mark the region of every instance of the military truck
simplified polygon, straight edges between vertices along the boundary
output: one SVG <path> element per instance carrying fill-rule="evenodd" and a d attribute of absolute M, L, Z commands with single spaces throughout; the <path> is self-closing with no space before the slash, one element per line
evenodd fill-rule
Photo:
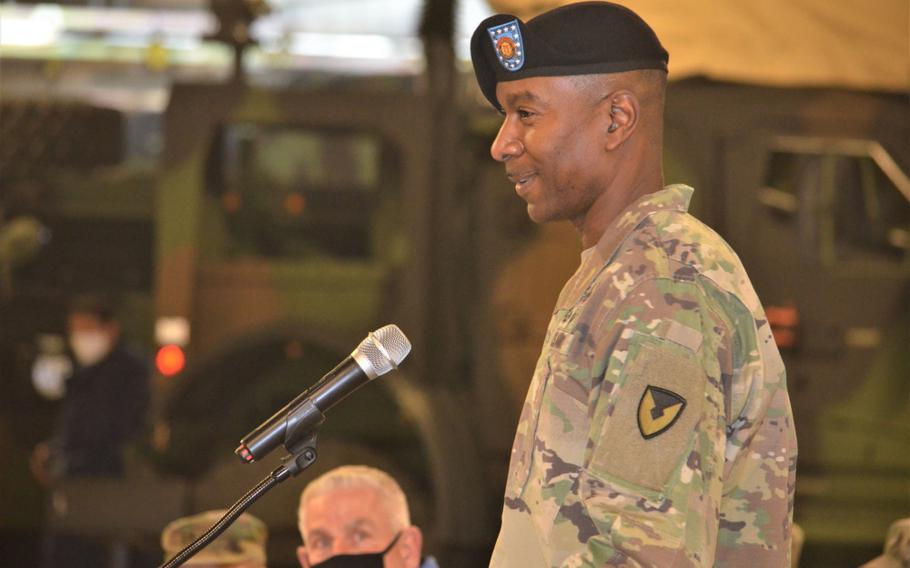
<path fill-rule="evenodd" d="M 321 436 L 321 458 L 312 473 L 352 460 L 381 466 L 400 479 L 411 497 L 415 518 L 429 524 L 435 541 L 453 548 L 474 548 L 492 532 L 488 478 L 499 473 L 488 465 L 477 431 L 493 427 L 480 412 L 471 370 L 471 336 L 463 326 L 479 304 L 451 299 L 449 289 L 465 293 L 459 282 L 440 282 L 439 264 L 457 280 L 472 276 L 471 254 L 453 256 L 438 233 L 468 228 L 433 219 L 433 181 L 428 152 L 433 129 L 426 99 L 405 93 L 272 92 L 243 85 L 175 85 L 165 119 L 165 147 L 158 191 L 156 313 L 158 320 L 190 322 L 186 372 L 159 381 L 166 405 L 162 418 L 175 473 L 254 480 L 275 465 L 245 466 L 231 453 L 242 436 L 344 358 L 369 331 L 391 321 L 401 326 L 414 349 L 399 373 L 377 381 L 330 412 Z M 256 508 L 271 527 L 294 526 L 294 503 L 302 485 L 295 481 Z M 242 491 L 242 483 L 208 497 L 212 505 Z"/>

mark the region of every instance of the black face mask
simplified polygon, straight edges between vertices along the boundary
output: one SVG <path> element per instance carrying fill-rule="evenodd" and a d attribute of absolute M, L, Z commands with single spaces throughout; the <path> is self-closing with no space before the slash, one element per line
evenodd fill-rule
<path fill-rule="evenodd" d="M 337 555 L 329 558 L 318 564 L 312 565 L 312 568 L 384 568 L 384 555 L 390 551 L 395 545 L 401 536 L 401 532 L 399 532 L 385 549 L 379 552 L 362 554 L 351 554 Z"/>

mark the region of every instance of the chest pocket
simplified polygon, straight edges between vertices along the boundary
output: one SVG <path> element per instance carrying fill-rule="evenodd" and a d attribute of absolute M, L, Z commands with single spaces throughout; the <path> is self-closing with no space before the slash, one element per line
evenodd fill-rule
<path fill-rule="evenodd" d="M 593 353 L 587 346 L 587 328 L 583 325 L 557 329 L 550 341 L 547 362 L 549 374 L 541 399 L 536 437 L 536 450 L 542 454 L 541 458 L 554 464 L 550 469 L 553 476 L 574 471 L 582 466 L 590 421 L 589 410 L 589 399 L 591 384 L 591 366 L 593 362 Z"/>

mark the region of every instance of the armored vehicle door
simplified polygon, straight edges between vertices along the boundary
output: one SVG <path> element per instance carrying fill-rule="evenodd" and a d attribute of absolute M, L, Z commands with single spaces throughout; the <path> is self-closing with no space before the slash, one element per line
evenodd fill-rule
<path fill-rule="evenodd" d="M 890 523 L 910 512 L 906 489 L 910 471 L 910 408 L 907 388 L 910 377 L 910 184 L 906 170 L 874 136 L 864 138 L 772 134 L 728 140 L 724 171 L 727 237 L 742 257 L 761 299 L 785 361 L 799 444 L 799 458 L 795 520 L 806 530 L 807 548 L 857 545 L 877 548 Z M 900 158 L 907 158 L 905 145 L 892 145 Z"/>

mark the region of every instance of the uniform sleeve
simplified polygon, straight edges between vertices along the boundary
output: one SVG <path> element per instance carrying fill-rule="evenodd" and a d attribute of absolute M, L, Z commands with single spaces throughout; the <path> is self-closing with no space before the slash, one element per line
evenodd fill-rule
<path fill-rule="evenodd" d="M 790 548 L 797 452 L 797 445 L 784 368 L 767 321 L 761 313 L 752 314 L 744 308 L 737 310 L 730 306 L 735 328 L 734 373 L 729 386 L 723 495 L 719 516 L 719 530 L 716 556 L 718 563 L 727 566 L 790 566 Z"/>
<path fill-rule="evenodd" d="M 595 356 L 602 362 L 603 378 L 591 403 L 591 420 L 583 470 L 579 478 L 578 497 L 594 530 L 581 551 L 568 557 L 561 566 L 698 566 L 712 563 L 716 542 L 725 439 L 725 417 L 722 373 L 731 363 L 726 321 L 716 315 L 706 294 L 696 282 L 654 278 L 637 286 L 597 324 L 602 339 Z"/>

